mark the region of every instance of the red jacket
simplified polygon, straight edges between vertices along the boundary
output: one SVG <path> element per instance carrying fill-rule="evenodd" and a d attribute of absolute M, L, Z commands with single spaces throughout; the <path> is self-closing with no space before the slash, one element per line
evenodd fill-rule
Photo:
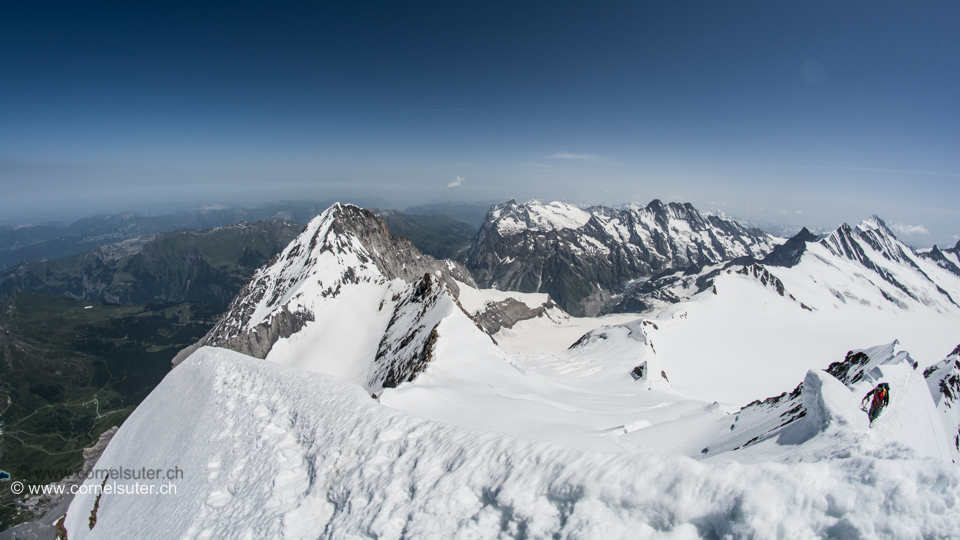
<path fill-rule="evenodd" d="M 871 393 L 873 396 L 872 403 L 871 403 L 873 407 L 881 408 L 888 405 L 889 399 L 889 394 L 884 387 L 878 387 L 872 390 L 868 393 L 866 397 L 870 397 Z"/>

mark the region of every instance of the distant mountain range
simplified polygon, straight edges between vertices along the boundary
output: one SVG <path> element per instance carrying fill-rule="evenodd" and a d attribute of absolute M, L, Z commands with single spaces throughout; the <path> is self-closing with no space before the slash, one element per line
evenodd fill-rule
<path fill-rule="evenodd" d="M 91 250 L 99 246 L 147 235 L 186 229 L 206 229 L 247 222 L 282 220 L 305 224 L 338 201 L 332 199 L 323 201 L 292 201 L 256 208 L 233 208 L 203 207 L 175 215 L 147 215 L 135 212 L 93 216 L 70 223 L 55 223 L 13 226 L 0 226 L 0 270 L 14 266 L 24 260 L 55 259 Z M 461 248 L 475 233 L 489 205 L 447 205 L 435 204 L 408 209 L 403 220 L 387 218 L 388 222 L 395 221 L 400 235 L 423 234 L 425 252 L 435 248 L 440 251 Z M 376 199 L 355 201 L 361 206 L 383 206 L 384 202 Z M 445 239 L 429 237 L 433 231 L 439 231 Z M 474 224 L 479 211 L 479 223 Z M 454 244 L 453 249 L 445 244 Z"/>
<path fill-rule="evenodd" d="M 88 439 L 121 418 L 162 377 L 172 351 L 174 370 L 122 427 L 104 457 L 112 467 L 142 457 L 178 455 L 191 470 L 201 470 L 246 471 L 240 464 L 258 463 L 251 485 L 206 473 L 182 499 L 150 500 L 182 518 L 153 526 L 175 537 L 188 530 L 210 493 L 228 493 L 238 504 L 267 508 L 261 487 L 282 476 L 309 498 L 313 484 L 348 489 L 357 474 L 371 475 L 385 464 L 383 482 L 411 482 L 397 493 L 420 495 L 422 470 L 440 471 L 439 478 L 454 478 L 466 453 L 493 444 L 468 469 L 487 464 L 494 479 L 519 470 L 538 472 L 549 455 L 578 469 L 582 455 L 624 460 L 615 476 L 633 478 L 644 453 L 677 460 L 671 471 L 697 464 L 690 481 L 730 477 L 719 471 L 733 461 L 766 471 L 747 483 L 767 497 L 773 464 L 793 476 L 807 474 L 793 463 L 813 463 L 879 501 L 889 496 L 915 463 L 927 467 L 913 478 L 923 505 L 953 486 L 938 483 L 950 461 L 960 459 L 957 323 L 960 319 L 960 247 L 917 251 L 903 244 L 878 216 L 819 235 L 805 229 L 786 240 L 686 205 L 654 201 L 645 206 L 579 208 L 561 203 L 507 201 L 489 208 L 479 232 L 449 216 L 428 216 L 335 203 L 306 224 L 280 220 L 142 235 L 55 260 L 27 261 L 0 273 L 0 293 L 27 288 L 60 298 L 27 293 L 7 296 L 0 358 L 34 365 L 27 379 L 5 387 L 18 421 L 49 404 L 96 405 L 61 419 L 79 422 L 70 437 Z M 72 536 L 84 537 L 90 512 L 98 516 L 96 535 L 127 537 L 141 526 L 134 507 L 99 506 L 90 497 L 77 497 L 65 521 Z M 872 429 L 856 404 L 879 380 L 891 383 L 891 406 Z M 863 459 L 897 469 L 895 482 L 876 484 L 857 472 Z M 458 511 L 466 520 L 499 484 L 467 488 L 471 502 Z M 340 473 L 345 448 L 372 457 L 361 473 Z M 330 432 L 356 434 L 360 428 L 375 430 L 363 444 L 337 442 Z M 517 469 L 497 458 L 518 452 L 537 463 Z M 328 512 L 344 517 L 368 515 L 343 504 Z M 282 519 L 313 505 L 296 498 Z M 101 409 L 116 389 L 124 390 L 110 401 L 111 419 L 101 421 Z M 107 306 L 94 300 L 118 304 L 170 303 L 150 308 Z M 55 435 L 55 427 L 30 426 L 34 437 Z M 233 524 L 233 514 L 210 518 L 222 528 Z M 434 452 L 433 465 L 423 470 L 424 456 L 407 452 Z M 396 475 L 397 465 L 413 463 L 412 474 Z M 584 497 L 576 484 L 559 492 Z M 449 430 L 445 436 L 422 437 L 434 429 Z M 302 466 L 314 459 L 330 459 L 320 467 Z M 120 387 L 134 378 L 141 382 L 128 392 Z M 150 360 L 133 370 L 129 358 Z M 544 491 L 522 484 L 532 498 Z M 287 496 L 292 488 L 284 484 L 274 494 Z M 70 346 L 90 353 L 75 357 Z M 315 495 L 329 501 L 326 487 Z M 56 374 L 44 383 L 43 370 Z"/>
<path fill-rule="evenodd" d="M 286 246 L 302 229 L 302 225 L 289 221 L 270 221 L 253 223 L 241 222 L 233 225 L 201 230 L 186 230 L 141 236 L 117 243 L 104 245 L 88 252 L 47 261 L 26 261 L 12 268 L 0 272 L 0 296 L 16 291 L 27 291 L 125 305 L 156 304 L 174 302 L 205 302 L 226 305 L 254 271 Z"/>
<path fill-rule="evenodd" d="M 923 306 L 946 310 L 960 309 L 960 292 L 953 280 L 960 277 L 960 247 L 917 252 L 901 242 L 878 216 L 873 216 L 854 227 L 845 223 L 821 239 L 804 228 L 796 235 L 763 257 L 743 257 L 725 263 L 668 270 L 645 281 L 632 284 L 607 308 L 611 312 L 642 312 L 653 311 L 685 300 L 714 286 L 716 278 L 723 272 L 735 271 L 752 276 L 781 294 L 794 298 L 789 285 L 785 286 L 779 277 L 795 273 L 792 269 L 803 263 L 803 268 L 813 276 L 821 276 L 818 283 L 826 287 L 827 296 L 845 303 L 850 301 L 875 305 L 891 304 L 903 309 L 915 309 Z M 824 278 L 836 272 L 837 268 L 853 263 L 855 268 L 834 285 L 826 286 Z M 807 297 L 798 304 L 807 310 L 819 303 Z"/>
<path fill-rule="evenodd" d="M 275 207 L 261 212 L 274 216 L 288 216 L 296 219 L 237 223 L 204 230 L 184 229 L 172 232 L 152 233 L 100 245 L 85 252 L 44 260 L 25 260 L 10 268 L 0 271 L 0 297 L 15 291 L 28 291 L 126 305 L 133 305 L 191 301 L 228 304 L 256 269 L 282 250 L 314 216 L 312 207 Z M 424 253 L 440 258 L 454 258 L 464 253 L 476 231 L 469 225 L 446 216 L 411 215 L 389 210 L 376 212 L 388 225 L 391 234 L 407 237 Z M 101 231 L 119 223 L 112 233 L 88 237 L 68 237 L 34 245 L 16 252 L 35 251 L 49 254 L 61 249 L 70 251 L 162 225 L 172 226 L 176 221 L 162 221 L 148 216 L 126 215 L 122 216 L 101 216 L 91 219 Z M 189 223 L 205 223 L 248 213 L 240 210 L 220 211 L 215 219 L 209 216 Z"/>
<path fill-rule="evenodd" d="M 132 212 L 117 214 L 92 216 L 69 224 L 61 224 L 11 227 L 7 226 L 0 227 L 0 269 L 12 267 L 24 260 L 55 259 L 91 250 L 99 246 L 142 236 L 185 229 L 206 229 L 230 225 L 244 221 L 248 222 L 282 220 L 305 223 L 335 201 L 325 202 L 277 205 L 254 209 L 228 208 L 201 208 L 183 214 L 155 216 Z"/>
<path fill-rule="evenodd" d="M 256 271 L 209 333 L 176 356 L 173 369 L 117 432 L 97 467 L 117 468 L 137 460 L 156 463 L 176 455 L 183 470 L 201 471 L 178 496 L 115 497 L 104 505 L 89 491 L 74 498 L 63 522 L 71 538 L 134 537 L 148 518 L 151 530 L 173 538 L 207 530 L 238 537 L 268 522 L 270 536 L 322 536 L 511 537 L 633 537 L 641 533 L 758 537 L 784 526 L 803 537 L 911 537 L 929 529 L 933 537 L 950 537 L 960 524 L 960 515 L 941 510 L 958 497 L 956 466 L 960 451 L 956 408 L 960 278 L 952 268 L 953 250 L 919 253 L 900 242 L 877 216 L 821 237 L 803 230 L 787 241 L 697 211 L 689 205 L 652 204 L 628 209 L 579 209 L 558 203 L 509 203 L 493 207 L 468 253 L 476 278 L 503 285 L 500 290 L 475 288 L 465 266 L 424 255 L 406 237 L 394 236 L 374 211 L 336 204 L 311 221 L 279 255 Z M 570 318 L 544 292 L 582 311 L 626 297 L 649 283 L 662 295 L 647 319 L 636 314 Z M 872 425 L 859 404 L 880 381 L 890 385 L 890 403 Z M 539 294 L 508 291 L 512 287 L 537 289 Z M 670 523 L 658 531 L 648 523 Z"/>
<path fill-rule="evenodd" d="M 573 315 L 594 315 L 602 311 L 633 281 L 648 278 L 667 270 L 715 263 L 746 256 L 763 257 L 783 240 L 757 229 L 747 229 L 735 221 L 701 213 L 689 204 L 663 203 L 656 199 L 647 205 L 618 209 L 600 206 L 583 209 L 557 202 L 546 204 L 536 201 L 521 204 L 512 200 L 491 208 L 467 256 L 467 265 L 480 286 L 525 292 L 546 292 L 563 308 Z"/>

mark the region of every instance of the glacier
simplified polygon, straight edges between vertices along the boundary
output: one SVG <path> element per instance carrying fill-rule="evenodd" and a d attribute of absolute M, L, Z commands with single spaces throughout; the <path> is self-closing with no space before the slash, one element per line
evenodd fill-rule
<path fill-rule="evenodd" d="M 801 463 L 707 463 L 664 453 L 637 455 L 594 452 L 472 430 L 419 418 L 381 406 L 361 388 L 326 375 L 293 370 L 228 350 L 206 347 L 177 367 L 128 419 L 101 458 L 97 468 L 176 466 L 185 472 L 175 495 L 102 496 L 93 530 L 87 525 L 97 499 L 94 494 L 78 495 L 70 506 L 65 524 L 72 540 L 153 536 L 167 538 L 674 538 L 793 538 L 830 537 L 947 538 L 960 530 L 960 470 L 941 461 L 908 456 L 886 459 L 845 446 L 837 457 Z M 135 481 L 115 480 L 117 484 L 133 485 Z M 829 432 L 822 442 L 831 445 Z"/>
<path fill-rule="evenodd" d="M 95 495 L 101 482 L 89 479 L 68 510 L 65 523 L 71 538 L 182 538 L 944 538 L 960 532 L 960 470 L 952 438 L 958 431 L 955 403 L 960 282 L 948 269 L 902 245 L 877 217 L 821 240 L 802 236 L 758 253 L 774 257 L 703 264 L 662 288 L 674 297 L 660 313 L 575 317 L 545 294 L 479 289 L 457 263 L 433 260 L 387 234 L 373 213 L 337 204 L 309 224 L 299 238 L 257 273 L 210 334 L 177 357 L 177 366 L 120 428 L 96 468 L 177 467 L 185 472 L 175 495 Z M 892 385 L 891 405 L 871 429 L 859 405 L 862 395 L 882 379 Z M 559 205 L 536 204 L 537 227 L 575 228 L 584 216 Z M 110 479 L 103 486 L 131 485 L 133 481 Z"/>

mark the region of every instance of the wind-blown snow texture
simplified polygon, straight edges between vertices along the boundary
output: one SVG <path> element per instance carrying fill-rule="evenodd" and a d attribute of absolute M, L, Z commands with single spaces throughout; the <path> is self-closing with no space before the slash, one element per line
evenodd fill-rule
<path fill-rule="evenodd" d="M 78 494 L 68 511 L 66 525 L 72 540 L 153 536 L 168 538 L 572 538 L 948 538 L 960 530 L 960 470 L 936 460 L 883 458 L 855 452 L 810 463 L 704 463 L 680 456 L 603 454 L 469 430 L 405 415 L 376 404 L 361 388 L 322 375 L 299 372 L 222 349 L 203 348 L 172 372 L 122 426 L 98 464 L 99 468 L 179 467 L 185 472 L 175 495 L 102 495 L 93 530 L 87 523 L 98 497 Z M 133 485 L 135 480 L 110 480 L 107 485 Z M 184 410 L 190 411 L 190 422 L 182 422 Z"/>
<path fill-rule="evenodd" d="M 222 349 L 202 347 L 175 369 L 123 426 L 97 467 L 180 466 L 187 475 L 177 496 L 103 496 L 94 530 L 84 529 L 95 499 L 78 496 L 67 515 L 71 538 L 126 537 L 145 527 L 163 537 L 598 538 L 944 538 L 960 532 L 960 471 L 953 463 L 957 389 L 956 330 L 960 325 L 960 280 L 945 267 L 901 244 L 877 217 L 820 240 L 802 233 L 759 261 L 753 256 L 660 277 L 666 310 L 649 320 L 621 314 L 594 319 L 572 317 L 553 305 L 546 294 L 482 290 L 460 280 L 452 263 L 401 279 L 382 268 L 401 268 L 418 254 L 383 258 L 377 234 L 358 234 L 339 223 L 368 218 L 351 209 L 328 213 L 260 273 L 263 286 L 234 301 L 237 312 L 222 325 L 255 335 L 269 319 L 307 312 L 301 328 L 276 339 L 263 361 Z M 859 406 L 862 396 L 881 380 L 891 385 L 891 404 L 871 427 Z M 540 229 L 576 227 L 584 216 L 556 205 L 529 218 Z M 388 262 L 373 265 L 373 252 Z"/>
<path fill-rule="evenodd" d="M 947 462 L 951 460 L 947 439 L 939 422 L 930 393 L 909 354 L 898 349 L 898 341 L 886 345 L 848 352 L 843 361 L 833 363 L 825 371 L 813 370 L 808 372 L 802 384 L 789 393 L 748 404 L 726 421 L 731 429 L 703 450 L 704 457 L 721 456 L 723 460 L 732 459 L 747 461 L 757 458 L 767 460 L 777 456 L 786 461 L 810 460 L 811 456 L 845 454 L 852 448 L 874 455 L 889 458 L 926 456 Z M 875 431 L 869 431 L 866 416 L 857 407 L 863 396 L 881 382 L 889 383 L 891 388 L 891 402 L 875 425 Z M 797 448 L 817 436 L 829 433 L 827 445 L 823 441 Z M 846 385 L 847 392 L 838 390 Z M 722 455 L 726 451 L 737 455 Z"/>

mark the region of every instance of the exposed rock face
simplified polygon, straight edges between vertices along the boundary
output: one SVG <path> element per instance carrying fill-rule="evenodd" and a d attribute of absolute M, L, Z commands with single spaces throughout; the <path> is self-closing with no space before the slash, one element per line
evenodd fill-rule
<path fill-rule="evenodd" d="M 704 456 L 715 455 L 722 452 L 741 449 L 762 441 L 774 438 L 781 444 L 800 444 L 815 434 L 828 419 L 822 418 L 824 412 L 820 398 L 820 387 L 828 376 L 811 372 L 805 377 L 804 382 L 789 393 L 785 392 L 778 396 L 752 402 L 735 414 L 731 423 L 730 434 L 703 451 Z M 849 351 L 842 361 L 832 363 L 825 371 L 851 390 L 861 382 L 875 384 L 882 373 L 874 368 L 905 363 L 915 368 L 916 364 L 906 351 L 898 351 L 898 341 L 887 344 L 860 350 Z M 812 410 L 814 418 L 807 418 Z"/>
<path fill-rule="evenodd" d="M 412 381 L 425 368 L 433 356 L 434 347 L 438 338 L 437 328 L 443 317 L 456 307 L 445 284 L 440 282 L 430 274 L 426 274 L 402 293 L 397 303 L 390 321 L 378 347 L 377 356 L 370 368 L 366 387 L 376 393 L 385 388 L 393 388 L 404 382 Z"/>
<path fill-rule="evenodd" d="M 666 270 L 720 262 L 744 256 L 761 257 L 779 243 L 777 239 L 756 229 L 746 229 L 735 222 L 701 213 L 688 204 L 664 204 L 656 199 L 645 207 L 622 209 L 594 207 L 583 210 L 561 203 L 544 204 L 537 201 L 521 204 L 512 201 L 492 207 L 468 254 L 467 264 L 480 286 L 524 292 L 546 292 L 565 310 L 576 316 L 595 315 L 632 280 L 653 276 Z"/>
<path fill-rule="evenodd" d="M 787 240 L 784 244 L 777 246 L 764 258 L 762 262 L 768 265 L 784 267 L 792 267 L 799 263 L 800 259 L 806 250 L 806 244 L 817 241 L 817 236 L 804 227 L 799 233 Z"/>
<path fill-rule="evenodd" d="M 864 350 L 849 351 L 843 361 L 831 363 L 825 371 L 847 385 L 852 386 L 867 377 L 871 370 L 877 366 L 905 362 L 916 368 L 917 364 L 906 351 L 897 351 L 899 342 L 895 340 L 891 343 L 886 345 Z"/>
<path fill-rule="evenodd" d="M 920 254 L 921 257 L 931 260 L 941 267 L 959 277 L 960 277 L 960 266 L 948 257 L 943 251 L 951 252 L 951 250 L 941 251 L 936 245 L 928 252 Z M 956 260 L 958 256 L 954 255 L 953 259 Z M 954 254 L 957 250 L 952 250 Z"/>
<path fill-rule="evenodd" d="M 900 280 L 888 267 L 890 263 L 909 268 L 928 282 L 935 286 L 942 299 L 957 307 L 958 305 L 947 291 L 943 289 L 920 268 L 914 258 L 920 258 L 911 249 L 898 240 L 879 217 L 872 216 L 854 228 L 845 223 L 830 235 L 819 242 L 834 255 L 856 261 L 866 268 L 876 273 L 882 279 L 893 286 L 910 299 L 929 305 L 937 301 L 930 298 L 921 298 L 915 289 Z M 885 293 L 887 299 L 903 308 L 903 302 Z M 865 247 L 869 247 L 875 255 L 868 255 Z"/>
<path fill-rule="evenodd" d="M 502 301 L 486 303 L 484 309 L 475 314 L 474 318 L 484 331 L 492 335 L 497 333 L 502 328 L 512 328 L 517 322 L 547 315 L 551 308 L 557 308 L 556 304 L 550 299 L 545 304 L 532 308 L 514 298 L 508 298 Z"/>
<path fill-rule="evenodd" d="M 402 279 L 408 283 L 413 283 L 426 273 L 439 272 L 441 280 L 456 294 L 459 290 L 453 279 L 472 285 L 476 285 L 471 275 L 461 264 L 450 261 L 439 261 L 422 253 L 405 237 L 391 236 L 386 223 L 371 212 L 352 205 L 338 205 L 331 207 L 333 219 L 330 232 L 338 236 L 355 235 L 359 239 L 369 258 L 386 279 Z"/>
<path fill-rule="evenodd" d="M 757 263 L 751 258 L 740 258 L 722 265 L 704 268 L 697 266 L 682 270 L 669 271 L 646 281 L 631 286 L 621 295 L 606 306 L 605 313 L 626 312 L 634 312 L 639 313 L 653 311 L 689 299 L 694 295 L 709 289 L 716 295 L 715 279 L 723 273 L 732 273 L 754 279 L 762 285 L 782 296 L 797 302 L 798 307 L 808 310 L 812 309 L 796 299 L 785 287 L 781 280 L 762 264 Z"/>
<path fill-rule="evenodd" d="M 646 376 L 649 371 L 647 367 L 647 362 L 645 361 L 636 367 L 631 371 L 631 375 L 635 381 L 644 380 Z"/>
<path fill-rule="evenodd" d="M 352 205 L 336 204 L 310 222 L 300 235 L 269 263 L 257 271 L 232 302 L 225 315 L 200 342 L 180 352 L 173 362 L 176 366 L 197 348 L 207 345 L 223 347 L 264 359 L 278 339 L 288 337 L 302 329 L 307 322 L 314 320 L 312 304 L 321 299 L 339 296 L 342 286 L 363 283 L 383 283 L 397 278 L 411 284 L 429 273 L 456 294 L 458 290 L 455 279 L 473 285 L 473 279 L 461 264 L 450 261 L 438 261 L 419 252 L 405 237 L 390 237 L 386 224 L 370 212 Z"/>
<path fill-rule="evenodd" d="M 944 360 L 926 369 L 923 373 L 940 417 L 945 431 L 952 443 L 951 452 L 954 463 L 960 463 L 960 344 Z"/>
<path fill-rule="evenodd" d="M 308 321 L 313 320 L 313 315 L 308 311 L 298 311 L 291 314 L 286 305 L 282 307 L 267 320 L 258 324 L 251 331 L 228 334 L 218 340 L 214 338 L 209 341 L 210 333 L 200 341 L 179 351 L 171 362 L 172 366 L 177 366 L 191 354 L 201 347 L 207 345 L 211 345 L 229 349 L 258 358 L 265 358 L 274 344 L 280 339 L 289 337 L 303 328 Z"/>

